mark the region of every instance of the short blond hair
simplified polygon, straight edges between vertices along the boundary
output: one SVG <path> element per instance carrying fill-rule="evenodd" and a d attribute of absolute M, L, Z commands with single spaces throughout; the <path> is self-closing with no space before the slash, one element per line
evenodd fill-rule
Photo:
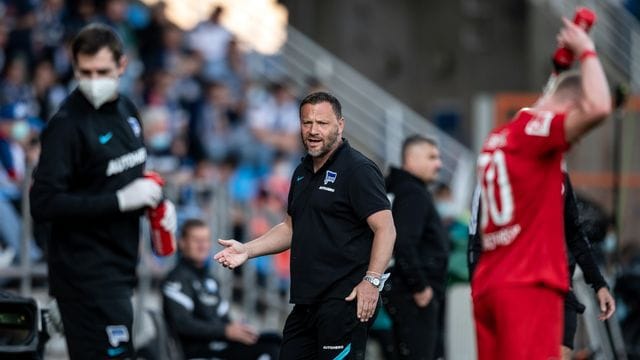
<path fill-rule="evenodd" d="M 582 88 L 582 77 L 580 72 L 576 70 L 571 70 L 559 74 L 550 86 L 545 91 L 544 95 L 558 101 L 575 100 L 581 97 L 583 91 Z"/>

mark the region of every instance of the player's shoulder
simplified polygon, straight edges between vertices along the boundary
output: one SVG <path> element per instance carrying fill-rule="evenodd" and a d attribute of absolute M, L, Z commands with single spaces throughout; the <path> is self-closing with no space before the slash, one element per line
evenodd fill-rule
<path fill-rule="evenodd" d="M 550 135 L 553 121 L 563 120 L 565 118 L 565 114 L 543 109 L 522 108 L 515 116 L 511 128 L 517 131 L 529 136 L 546 137 Z"/>

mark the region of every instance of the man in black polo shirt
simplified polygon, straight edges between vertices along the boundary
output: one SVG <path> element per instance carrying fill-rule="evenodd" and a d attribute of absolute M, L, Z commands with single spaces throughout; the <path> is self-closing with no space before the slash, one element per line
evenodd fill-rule
<path fill-rule="evenodd" d="M 339 101 L 329 93 L 317 92 L 307 96 L 300 104 L 301 134 L 307 155 L 293 173 L 286 218 L 264 235 L 245 244 L 232 240 L 219 240 L 225 248 L 213 258 L 227 268 L 235 268 L 250 258 L 291 249 L 291 301 L 295 306 L 285 325 L 280 359 L 364 359 L 368 326 L 376 309 L 382 274 L 390 259 L 395 239 L 395 230 L 381 172 L 373 162 L 351 147 L 342 136 L 344 122 Z"/>

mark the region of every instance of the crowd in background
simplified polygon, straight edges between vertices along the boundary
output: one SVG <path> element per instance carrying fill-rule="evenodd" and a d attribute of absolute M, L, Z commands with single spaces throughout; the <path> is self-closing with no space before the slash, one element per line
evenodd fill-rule
<path fill-rule="evenodd" d="M 298 99 L 318 83 L 310 83 L 310 89 L 295 90 L 284 76 L 264 76 L 265 63 L 278 60 L 247 50 L 219 21 L 225 10 L 217 8 L 193 29 L 185 31 L 167 19 L 164 2 L 148 7 L 139 2 L 124 0 L 5 0 L 0 2 L 0 157 L 0 267 L 15 263 L 19 258 L 21 231 L 21 203 L 23 180 L 38 158 L 38 136 L 44 125 L 52 117 L 67 94 L 75 88 L 69 44 L 79 29 L 92 22 L 100 22 L 113 27 L 121 37 L 125 45 L 128 67 L 121 81 L 120 91 L 133 99 L 139 109 L 149 156 L 147 168 L 163 175 L 173 191 L 180 218 L 210 216 L 211 183 L 228 184 L 234 208 L 230 209 L 236 238 L 252 237 L 269 228 L 282 218 L 286 204 L 290 173 L 302 154 L 299 138 Z M 32 247 L 31 261 L 42 261 L 41 241 L 35 241 Z M 288 273 L 284 267 L 279 273 Z"/>

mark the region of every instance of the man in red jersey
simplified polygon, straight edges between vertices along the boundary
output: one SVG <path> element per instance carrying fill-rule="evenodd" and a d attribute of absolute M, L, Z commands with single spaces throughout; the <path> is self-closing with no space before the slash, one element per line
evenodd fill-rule
<path fill-rule="evenodd" d="M 510 123 L 492 130 L 483 146 L 478 161 L 478 180 L 481 185 L 482 254 L 472 280 L 472 287 L 479 359 L 558 359 L 562 330 L 562 307 L 564 294 L 568 289 L 567 262 L 564 237 L 561 160 L 571 144 L 606 118 L 611 109 L 610 96 L 607 81 L 591 40 L 581 28 L 563 18 L 564 25 L 557 37 L 560 46 L 565 46 L 580 58 L 580 71 L 561 74 L 553 87 L 543 94 L 533 107 L 521 109 Z"/>

